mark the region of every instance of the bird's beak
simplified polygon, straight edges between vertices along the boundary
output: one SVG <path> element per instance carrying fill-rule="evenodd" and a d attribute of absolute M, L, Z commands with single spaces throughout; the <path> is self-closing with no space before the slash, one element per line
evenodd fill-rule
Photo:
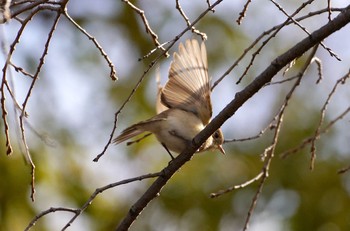
<path fill-rule="evenodd" d="M 222 145 L 218 145 L 217 147 L 222 154 L 225 155 L 226 154 L 224 149 L 223 149 Z"/>

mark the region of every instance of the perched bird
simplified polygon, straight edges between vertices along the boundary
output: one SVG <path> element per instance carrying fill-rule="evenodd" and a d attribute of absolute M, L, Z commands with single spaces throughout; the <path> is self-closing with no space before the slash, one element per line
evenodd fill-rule
<path fill-rule="evenodd" d="M 160 92 L 157 108 L 159 114 L 147 120 L 135 124 L 125 129 L 118 137 L 113 140 L 114 144 L 118 144 L 145 132 L 153 133 L 170 155 L 172 159 L 173 157 L 170 151 L 181 153 L 197 134 L 209 123 L 212 116 L 212 108 L 210 95 L 211 91 L 208 73 L 208 69 L 206 49 L 203 41 L 200 46 L 197 40 L 194 39 L 186 41 L 184 46 L 181 42 L 178 53 L 174 53 L 173 60 L 170 67 L 168 81 Z M 200 152 L 211 149 L 218 149 L 221 153 L 226 154 L 222 146 L 224 139 L 221 129 L 218 129 L 212 136 L 207 139 L 197 151 Z"/>

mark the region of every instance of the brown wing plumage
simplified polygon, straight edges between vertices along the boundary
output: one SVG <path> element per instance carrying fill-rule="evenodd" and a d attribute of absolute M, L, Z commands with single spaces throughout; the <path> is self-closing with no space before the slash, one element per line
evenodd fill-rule
<path fill-rule="evenodd" d="M 208 124 L 212 115 L 212 109 L 210 95 L 210 85 L 208 73 L 208 69 L 206 49 L 203 42 L 200 46 L 197 40 L 193 39 L 194 40 L 187 40 L 184 47 L 183 43 L 179 45 L 179 52 L 174 54 L 174 58 L 171 64 L 169 72 L 169 79 L 162 91 L 161 96 L 161 101 L 167 108 L 179 108 L 183 110 L 189 111 L 199 116 L 203 123 L 204 124 Z"/>
<path fill-rule="evenodd" d="M 157 91 L 156 106 L 156 110 L 157 114 L 159 114 L 164 111 L 168 109 L 170 109 L 164 105 L 161 101 L 161 96 L 163 88 L 160 83 L 160 74 L 158 70 L 157 71 L 156 77 L 157 83 Z"/>

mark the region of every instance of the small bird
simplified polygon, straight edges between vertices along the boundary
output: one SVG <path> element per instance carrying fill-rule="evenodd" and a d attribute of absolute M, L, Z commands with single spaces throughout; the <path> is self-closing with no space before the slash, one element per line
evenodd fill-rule
<path fill-rule="evenodd" d="M 194 39 L 185 41 L 185 45 L 180 43 L 178 53 L 174 53 L 169 72 L 169 80 L 160 91 L 157 108 L 159 114 L 147 120 L 135 124 L 125 129 L 118 137 L 113 140 L 114 144 L 118 144 L 145 132 L 153 133 L 169 154 L 173 160 L 173 157 L 170 151 L 181 153 L 197 134 L 209 123 L 212 116 L 212 108 L 210 95 L 211 91 L 208 72 L 207 55 L 205 46 L 203 41 L 200 46 L 197 40 Z M 212 149 L 218 149 L 221 153 L 226 154 L 222 146 L 224 140 L 222 131 L 219 128 L 212 136 L 207 139 L 197 151 L 200 152 Z"/>

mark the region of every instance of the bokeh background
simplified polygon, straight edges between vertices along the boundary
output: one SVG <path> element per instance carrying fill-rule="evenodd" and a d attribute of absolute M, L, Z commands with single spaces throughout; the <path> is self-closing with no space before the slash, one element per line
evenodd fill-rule
<path fill-rule="evenodd" d="M 154 45 L 139 16 L 121 1 L 70 0 L 68 6 L 68 13 L 84 28 L 98 40 L 117 68 L 119 80 L 114 83 L 109 77 L 109 68 L 94 45 L 63 16 L 54 34 L 40 79 L 36 84 L 27 109 L 29 115 L 26 131 L 30 151 L 36 166 L 36 202 L 30 201 L 30 169 L 23 157 L 18 126 L 11 99 L 7 98 L 14 154 L 6 156 L 2 121 L 0 137 L 0 230 L 23 230 L 38 213 L 51 207 L 80 208 L 96 188 L 121 180 L 160 170 L 168 164 L 169 157 L 153 136 L 133 146 L 111 146 L 97 164 L 92 161 L 102 150 L 109 138 L 113 126 L 114 114 L 126 99 L 145 70 L 158 53 L 141 61 L 137 60 L 153 49 Z M 310 66 L 287 109 L 277 150 L 270 169 L 270 173 L 250 222 L 250 230 L 307 230 L 330 231 L 350 230 L 350 172 L 337 174 L 338 170 L 350 165 L 350 115 L 346 116 L 317 141 L 317 157 L 314 170 L 310 172 L 310 145 L 284 160 L 278 154 L 295 146 L 314 133 L 319 121 L 321 109 L 336 81 L 349 71 L 350 55 L 350 27 L 347 26 L 324 41 L 343 61 L 338 61 L 320 47 L 316 55 L 323 63 L 323 80 L 316 85 L 318 74 L 316 65 Z M 197 155 L 178 172 L 163 189 L 159 197 L 152 201 L 133 225 L 131 230 L 173 231 L 178 230 L 242 230 L 253 197 L 258 187 L 257 183 L 214 199 L 209 198 L 210 193 L 247 181 L 258 174 L 263 166 L 260 156 L 272 140 L 273 132 L 268 130 L 259 139 L 225 144 L 226 157 L 213 151 Z M 270 1 L 252 2 L 241 25 L 235 23 L 246 2 L 240 1 L 224 1 L 199 21 L 196 28 L 208 35 L 207 46 L 210 74 L 215 82 L 257 37 L 265 31 L 287 19 Z M 154 180 L 150 179 L 127 184 L 102 192 L 68 230 L 113 230 L 129 209 Z M 291 25 L 282 30 L 259 54 L 248 74 L 239 85 L 235 84 L 251 58 L 251 51 L 240 63 L 214 90 L 212 97 L 215 115 L 264 69 L 276 57 L 307 36 L 299 27 Z M 236 139 L 254 136 L 269 124 L 278 111 L 293 83 L 267 86 L 241 107 L 237 113 L 222 126 L 225 138 Z M 29 23 L 13 56 L 13 62 L 31 72 L 35 71 L 53 20 L 53 12 L 40 13 Z M 161 43 L 172 39 L 187 27 L 175 6 L 175 1 L 148 0 L 132 2 L 144 11 L 151 27 L 158 35 Z M 131 124 L 155 115 L 156 83 L 156 70 L 152 69 L 120 115 L 116 133 Z M 350 90 L 348 82 L 338 88 L 326 111 L 325 124 L 335 118 L 350 105 Z M 73 215 L 66 212 L 55 212 L 39 220 L 32 230 L 61 230 Z M 31 83 L 30 79 L 12 70 L 17 101 L 22 103 Z M 198 17 L 208 6 L 205 0 L 179 2 L 191 21 Z M 1 26 L 1 41 L 9 46 L 21 25 L 17 21 L 13 20 Z M 301 22 L 311 32 L 327 23 L 328 14 L 324 13 Z M 166 82 L 171 57 L 162 59 L 158 64 L 162 85 Z M 314 1 L 298 14 L 299 16 L 326 8 L 326 1 Z M 281 73 L 275 78 L 281 80 L 297 73 L 305 60 L 302 56 L 284 78 Z M 297 1 L 278 1 L 289 14 L 302 4 Z M 200 37 L 188 31 L 180 40 Z M 332 1 L 332 7 L 344 7 L 344 1 Z M 2 54 L 0 59 L 3 64 L 6 58 Z M 170 53 L 177 49 L 177 43 Z"/>

